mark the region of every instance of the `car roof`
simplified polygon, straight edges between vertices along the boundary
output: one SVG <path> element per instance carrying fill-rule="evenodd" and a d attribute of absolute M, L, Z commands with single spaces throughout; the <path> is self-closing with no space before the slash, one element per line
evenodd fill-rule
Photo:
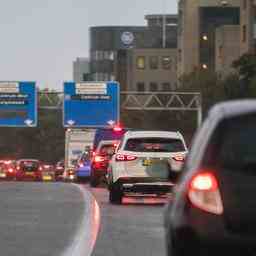
<path fill-rule="evenodd" d="M 149 137 L 154 138 L 154 137 L 157 138 L 161 137 L 162 138 L 169 138 L 178 139 L 182 139 L 183 137 L 180 132 L 164 131 L 128 131 L 125 135 L 126 138 L 145 138 Z"/>
<path fill-rule="evenodd" d="M 210 118 L 218 119 L 219 120 L 227 118 L 231 118 L 236 116 L 243 115 L 255 112 L 256 114 L 256 100 L 252 100 L 248 99 L 246 100 L 234 100 L 221 103 L 217 104 L 209 111 L 208 116 Z"/>

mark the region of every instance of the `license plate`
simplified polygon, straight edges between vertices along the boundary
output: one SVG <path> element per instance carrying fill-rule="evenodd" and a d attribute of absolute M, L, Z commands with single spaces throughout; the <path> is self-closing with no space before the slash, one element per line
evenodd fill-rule
<path fill-rule="evenodd" d="M 52 180 L 52 177 L 50 176 L 43 176 L 43 180 L 47 181 Z"/>
<path fill-rule="evenodd" d="M 145 166 L 149 166 L 153 164 L 153 160 L 151 159 L 144 159 L 143 162 L 144 167 Z"/>
<path fill-rule="evenodd" d="M 25 174 L 28 176 L 34 176 L 34 173 L 32 172 L 26 172 Z"/>
<path fill-rule="evenodd" d="M 7 177 L 6 176 L 6 174 L 4 173 L 0 173 L 0 177 L 3 178 Z"/>

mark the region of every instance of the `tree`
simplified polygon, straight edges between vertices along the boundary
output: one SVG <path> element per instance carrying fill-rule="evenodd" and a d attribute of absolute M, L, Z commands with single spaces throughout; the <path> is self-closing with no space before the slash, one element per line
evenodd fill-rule
<path fill-rule="evenodd" d="M 243 55 L 239 58 L 240 59 L 234 61 L 232 65 L 232 67 L 236 69 L 238 71 L 240 78 L 241 79 L 245 81 L 245 82 L 249 84 L 255 76 L 256 74 L 256 56 L 252 54 L 247 53 Z"/>

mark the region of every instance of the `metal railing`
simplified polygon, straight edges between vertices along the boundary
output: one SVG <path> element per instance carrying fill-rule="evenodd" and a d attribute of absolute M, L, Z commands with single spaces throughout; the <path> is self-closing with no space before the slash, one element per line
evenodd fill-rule
<path fill-rule="evenodd" d="M 121 108 L 128 110 L 154 111 L 197 111 L 197 118 L 198 126 L 202 123 L 202 103 L 201 94 L 196 92 L 138 92 L 128 91 L 126 92 L 121 92 Z M 62 108 L 64 96 L 63 92 L 39 92 L 39 97 L 38 95 L 40 109 L 57 110 L 63 109 Z"/>

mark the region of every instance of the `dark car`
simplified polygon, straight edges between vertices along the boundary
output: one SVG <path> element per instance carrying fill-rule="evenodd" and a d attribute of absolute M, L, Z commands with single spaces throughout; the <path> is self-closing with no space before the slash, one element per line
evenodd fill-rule
<path fill-rule="evenodd" d="M 15 163 L 15 161 L 11 160 L 0 160 L 0 180 L 15 180 L 16 176 Z"/>
<path fill-rule="evenodd" d="M 55 180 L 57 181 L 61 181 L 63 180 L 64 168 L 64 160 L 62 160 L 58 162 L 57 163 L 55 167 Z"/>
<path fill-rule="evenodd" d="M 114 126 L 116 127 L 102 128 L 98 128 L 95 133 L 93 145 L 93 151 L 95 151 L 102 140 L 121 140 L 121 139 L 125 133 L 129 130 L 132 130 L 129 128 L 127 128 L 119 126 Z"/>
<path fill-rule="evenodd" d="M 19 181 L 42 181 L 42 173 L 43 169 L 42 165 L 39 160 L 33 159 L 22 159 L 17 161 L 16 172 L 16 180 Z"/>
<path fill-rule="evenodd" d="M 256 101 L 250 100 L 234 101 L 219 104 L 212 109 L 195 138 L 186 162 L 173 199 L 169 204 L 165 213 L 165 224 L 168 255 L 176 256 L 191 255 L 255 255 L 256 251 L 256 201 L 254 196 L 256 192 L 256 109 Z"/>
<path fill-rule="evenodd" d="M 90 181 L 90 185 L 93 187 L 97 187 L 97 186 L 101 181 L 105 181 L 106 183 L 106 176 L 109 163 L 109 162 L 114 154 L 119 141 L 115 140 L 102 140 L 98 145 L 97 149 L 95 150 L 94 155 L 92 159 L 91 166 Z"/>

